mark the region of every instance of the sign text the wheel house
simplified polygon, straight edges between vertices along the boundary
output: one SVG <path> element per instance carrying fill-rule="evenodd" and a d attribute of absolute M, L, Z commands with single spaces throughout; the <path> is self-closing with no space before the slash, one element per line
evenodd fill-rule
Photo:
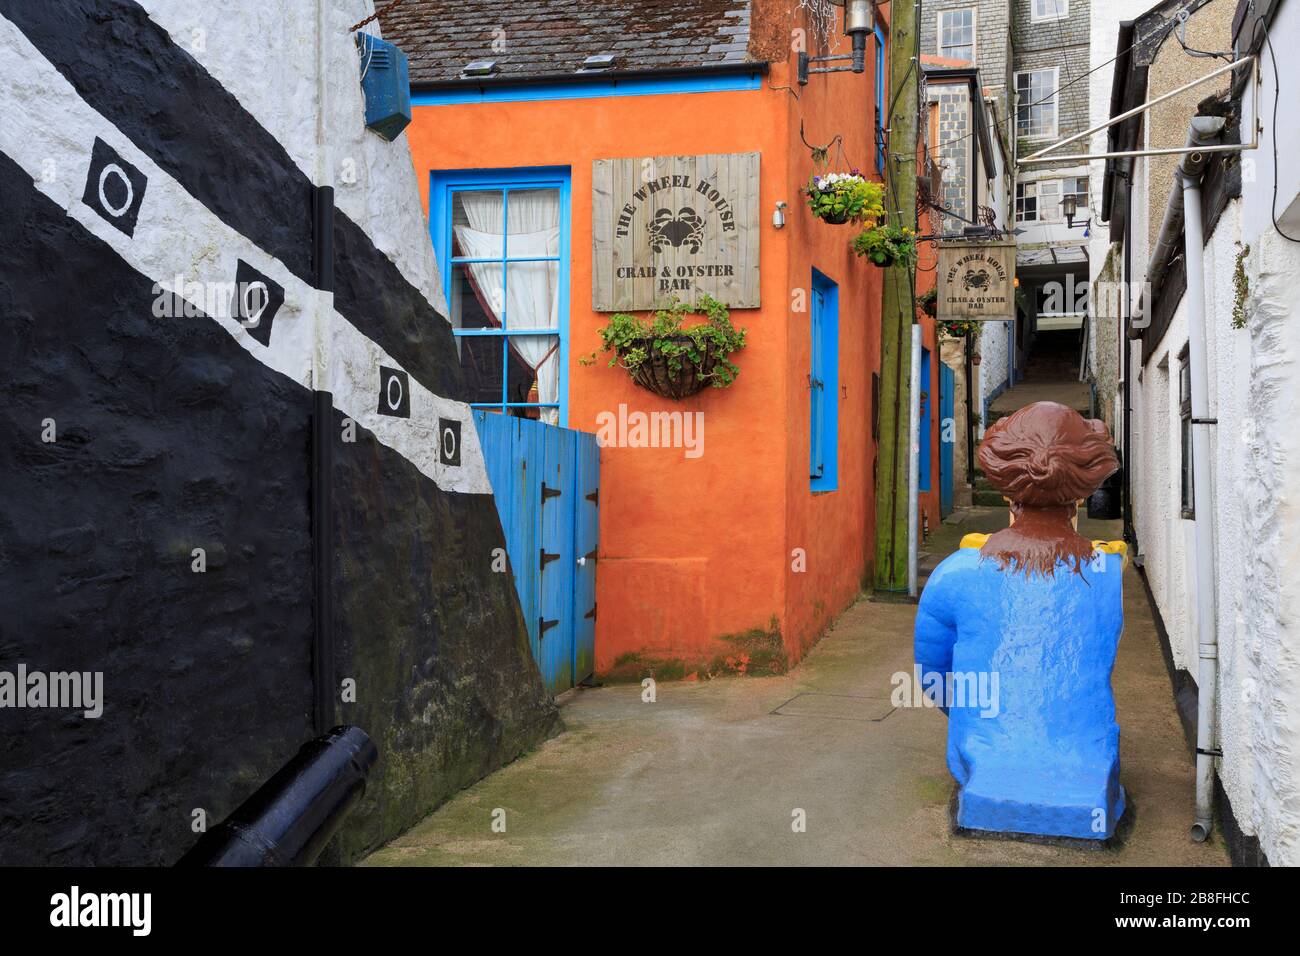
<path fill-rule="evenodd" d="M 634 311 L 669 307 L 675 299 L 693 305 L 705 293 L 733 308 L 759 308 L 759 153 L 744 153 L 595 160 L 593 166 L 593 308 L 598 311 Z"/>
<path fill-rule="evenodd" d="M 937 301 L 937 317 L 940 321 L 963 320 L 1015 320 L 1015 243 L 981 241 L 977 242 L 944 242 L 939 247 Z"/>

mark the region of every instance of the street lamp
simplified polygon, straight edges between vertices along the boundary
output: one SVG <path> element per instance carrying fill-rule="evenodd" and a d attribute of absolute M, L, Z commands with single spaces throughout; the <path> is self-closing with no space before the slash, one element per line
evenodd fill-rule
<path fill-rule="evenodd" d="M 845 20 L 845 34 L 851 37 L 853 49 L 853 72 L 862 73 L 865 69 L 865 54 L 867 37 L 874 31 L 874 13 L 871 0 L 832 0 L 833 5 L 846 7 Z"/>
<path fill-rule="evenodd" d="M 835 6 L 845 8 L 844 23 L 844 33 L 852 39 L 852 54 L 810 57 L 807 52 L 801 51 L 798 56 L 798 83 L 806 86 L 810 73 L 851 72 L 862 74 L 865 70 L 866 42 L 874 30 L 874 8 L 872 0 L 829 0 Z M 850 59 L 851 66 L 809 67 L 813 63 L 836 62 Z"/>
<path fill-rule="evenodd" d="M 1062 204 L 1062 208 L 1067 224 L 1067 228 L 1073 228 L 1073 219 L 1077 212 L 1077 197 L 1073 194 L 1067 194 L 1063 199 Z"/>

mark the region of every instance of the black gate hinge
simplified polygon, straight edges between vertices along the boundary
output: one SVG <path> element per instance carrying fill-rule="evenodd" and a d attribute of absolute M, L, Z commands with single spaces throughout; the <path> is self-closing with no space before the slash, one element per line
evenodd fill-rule
<path fill-rule="evenodd" d="M 543 502 L 552 497 L 560 496 L 562 492 L 560 489 L 554 489 L 549 487 L 543 482 L 541 486 L 541 494 Z"/>
<path fill-rule="evenodd" d="M 555 626 L 559 623 L 558 619 L 548 621 L 542 617 L 539 617 L 539 629 L 538 631 L 539 641 L 543 638 L 546 631 L 550 628 Z"/>
<path fill-rule="evenodd" d="M 591 610 L 584 615 L 584 619 L 588 619 L 595 620 L 597 615 L 597 606 L 594 602 Z"/>
<path fill-rule="evenodd" d="M 540 559 L 539 568 L 543 570 L 548 562 L 556 560 L 560 557 L 560 553 L 548 553 L 544 549 L 540 549 Z"/>
<path fill-rule="evenodd" d="M 599 489 L 597 489 L 590 493 L 585 496 L 586 500 L 590 501 L 595 504 L 599 505 Z"/>

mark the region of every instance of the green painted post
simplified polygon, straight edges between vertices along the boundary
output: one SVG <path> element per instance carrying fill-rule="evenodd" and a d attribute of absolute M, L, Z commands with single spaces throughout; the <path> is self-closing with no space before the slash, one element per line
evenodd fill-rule
<path fill-rule="evenodd" d="M 898 262 L 886 269 L 881 314 L 879 441 L 877 457 L 875 586 L 877 590 L 903 592 L 907 589 L 908 555 L 908 478 L 911 341 L 910 327 L 915 320 L 913 266 Z M 916 228 L 916 166 L 918 106 L 917 19 L 916 3 L 891 4 L 888 95 L 889 99 L 885 206 L 890 222 Z"/>

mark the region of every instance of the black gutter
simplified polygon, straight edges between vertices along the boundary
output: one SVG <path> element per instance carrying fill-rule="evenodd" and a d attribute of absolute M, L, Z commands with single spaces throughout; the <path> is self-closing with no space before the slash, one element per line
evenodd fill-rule
<path fill-rule="evenodd" d="M 333 459 L 332 452 L 334 435 L 332 392 L 315 387 L 320 383 L 313 382 L 311 499 L 311 524 L 313 575 L 313 633 L 312 656 L 313 686 L 313 726 L 317 733 L 324 733 L 335 724 L 334 711 L 335 690 L 332 587 L 333 581 Z M 319 186 L 313 191 L 312 214 L 312 263 L 315 287 L 325 293 L 334 292 L 334 194 L 331 186 Z"/>
<path fill-rule="evenodd" d="M 1114 117 L 1123 112 L 1128 83 L 1131 47 L 1134 25 L 1134 21 L 1122 21 L 1119 26 L 1118 41 L 1118 51 L 1114 66 L 1109 116 Z M 1119 238 L 1117 232 L 1123 225 L 1114 222 L 1113 205 L 1116 201 L 1115 191 L 1117 187 L 1115 181 L 1120 160 L 1110 159 L 1105 161 L 1101 207 L 1102 219 L 1112 225 L 1110 239 L 1113 243 Z M 1107 151 L 1118 151 L 1120 124 L 1115 124 L 1107 129 Z"/>
<path fill-rule="evenodd" d="M 1122 350 L 1123 384 L 1122 474 L 1123 486 L 1122 495 L 1123 539 L 1133 545 L 1133 554 L 1140 554 L 1133 517 L 1131 473 L 1133 468 L 1131 450 L 1132 433 L 1131 428 L 1132 405 L 1131 400 L 1132 346 L 1129 337 L 1133 303 L 1131 274 L 1132 270 L 1132 232 L 1131 228 L 1132 190 L 1128 186 L 1128 174 L 1123 174 L 1126 181 L 1125 193 L 1123 278 L 1125 285 L 1124 321 L 1120 330 L 1119 340 Z"/>
<path fill-rule="evenodd" d="M 595 82 L 627 80 L 664 79 L 738 75 L 757 73 L 765 75 L 769 72 L 769 63 L 765 61 L 738 61 L 732 62 L 664 69 L 611 70 L 532 74 L 499 74 L 488 77 L 462 77 L 440 80 L 411 80 L 410 87 L 412 93 L 473 89 L 487 90 L 494 88 L 562 83 L 577 85 L 585 85 Z"/>

